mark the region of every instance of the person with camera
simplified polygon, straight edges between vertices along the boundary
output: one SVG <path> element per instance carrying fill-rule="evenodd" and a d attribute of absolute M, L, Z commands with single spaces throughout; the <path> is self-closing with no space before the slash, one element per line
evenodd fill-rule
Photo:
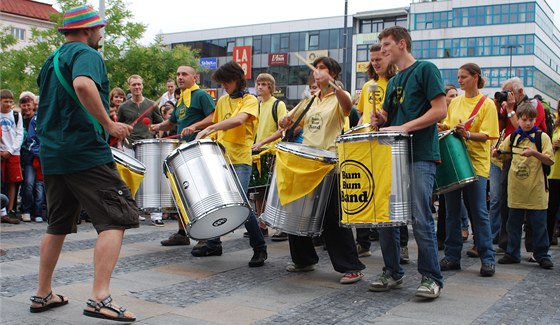
<path fill-rule="evenodd" d="M 500 92 L 496 92 L 494 96 L 496 101 L 500 106 L 499 115 L 500 129 L 505 129 L 501 138 L 504 139 L 512 133 L 518 128 L 518 118 L 516 114 L 516 110 L 519 105 L 525 102 L 529 102 L 537 110 L 537 114 L 535 124 L 540 131 L 547 132 L 546 119 L 544 107 L 538 99 L 530 99 L 525 93 L 521 78 L 515 77 L 505 81 Z M 508 175 L 511 163 L 511 159 L 504 159 L 501 174 L 501 188 L 500 205 L 501 225 L 499 236 L 499 248 L 504 251 L 507 249 L 507 241 L 508 237 L 506 227 L 509 213 L 509 209 L 507 205 L 507 193 Z M 532 244 L 531 239 L 532 230 L 529 224 L 526 228 L 526 238 L 525 247 L 528 252 L 532 252 Z"/>

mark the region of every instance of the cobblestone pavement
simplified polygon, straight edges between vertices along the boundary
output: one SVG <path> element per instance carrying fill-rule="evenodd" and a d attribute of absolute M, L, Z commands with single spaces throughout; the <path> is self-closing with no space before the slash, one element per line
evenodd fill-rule
<path fill-rule="evenodd" d="M 416 270 L 416 246 L 411 234 L 409 248 L 412 263 L 405 265 L 406 276 L 403 288 L 383 293 L 375 293 L 367 291 L 368 283 L 381 273 L 382 261 L 378 243 L 372 245 L 373 256 L 361 259 L 366 265 L 364 280 L 352 285 L 343 285 L 338 282 L 340 275 L 332 269 L 327 252 L 317 247 L 320 260 L 315 271 L 301 274 L 287 273 L 284 268 L 290 260 L 287 242 L 271 242 L 267 237 L 269 258 L 263 268 L 248 268 L 247 263 L 252 255 L 247 239 L 242 237 L 243 229 L 222 237 L 224 254 L 219 257 L 196 258 L 190 254 L 192 246 L 164 247 L 158 242 L 177 230 L 176 221 L 167 221 L 165 227 L 152 227 L 145 221 L 140 228 L 127 231 L 119 260 L 112 279 L 113 297 L 137 315 L 139 324 L 410 324 L 560 324 L 560 263 L 557 245 L 552 247 L 551 254 L 557 267 L 553 270 L 544 270 L 525 260 L 529 255 L 525 253 L 523 263 L 515 265 L 497 265 L 497 274 L 491 278 L 483 278 L 478 275 L 480 264 L 479 259 L 464 257 L 461 262 L 462 271 L 445 272 L 445 286 L 439 299 L 432 301 L 417 298 L 413 295 L 421 279 Z M 0 246 L 7 253 L 0 257 L 0 324 L 105 324 L 112 323 L 82 316 L 81 312 L 89 296 L 93 273 L 92 255 L 96 234 L 91 224 L 80 224 L 78 235 L 68 235 L 53 281 L 54 291 L 69 296 L 70 305 L 39 314 L 28 313 L 29 298 L 35 292 L 39 259 L 39 245 L 46 224 L 23 223 L 19 225 L 0 225 Z M 469 240 L 465 245 L 465 251 L 473 243 Z"/>

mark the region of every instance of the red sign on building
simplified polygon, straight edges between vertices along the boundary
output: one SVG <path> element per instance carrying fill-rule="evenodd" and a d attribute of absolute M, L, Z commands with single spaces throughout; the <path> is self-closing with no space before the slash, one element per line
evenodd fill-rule
<path fill-rule="evenodd" d="M 252 61 L 252 46 L 235 46 L 233 49 L 233 60 L 241 66 L 245 73 L 245 79 L 251 79 Z"/>
<path fill-rule="evenodd" d="M 288 53 L 270 53 L 268 56 L 268 65 L 271 66 L 283 66 L 288 65 Z"/>

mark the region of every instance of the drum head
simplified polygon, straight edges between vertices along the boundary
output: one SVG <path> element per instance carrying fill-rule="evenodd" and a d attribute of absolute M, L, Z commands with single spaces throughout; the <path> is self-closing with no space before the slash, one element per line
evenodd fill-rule
<path fill-rule="evenodd" d="M 146 170 L 146 166 L 141 162 L 133 157 L 130 156 L 122 151 L 119 150 L 115 148 L 111 147 L 111 150 L 114 158 L 116 162 L 122 165 L 139 174 L 144 174 Z"/>
<path fill-rule="evenodd" d="M 297 143 L 285 142 L 279 142 L 276 146 L 279 150 L 290 153 L 294 154 L 301 157 L 310 159 L 323 161 L 327 163 L 337 163 L 337 154 L 334 152 L 305 145 Z"/>
<path fill-rule="evenodd" d="M 154 143 L 155 144 L 167 143 L 172 144 L 178 144 L 179 142 L 179 140 L 175 139 L 143 139 L 141 140 L 136 141 L 132 144 L 134 148 L 135 147 L 139 145 L 146 144 Z"/>
<path fill-rule="evenodd" d="M 219 237 L 233 231 L 245 223 L 249 215 L 249 207 L 242 205 L 238 205 L 236 206 L 231 206 L 214 210 L 192 221 L 188 226 L 188 233 L 191 238 L 198 240 L 204 240 Z"/>

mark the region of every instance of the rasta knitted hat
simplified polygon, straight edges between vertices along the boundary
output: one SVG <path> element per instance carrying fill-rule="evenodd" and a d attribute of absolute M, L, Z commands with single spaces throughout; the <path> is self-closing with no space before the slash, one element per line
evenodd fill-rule
<path fill-rule="evenodd" d="M 64 13 L 63 20 L 63 26 L 57 30 L 62 33 L 72 30 L 91 28 L 99 27 L 103 27 L 107 25 L 107 21 L 101 18 L 97 11 L 92 7 L 88 5 L 84 5 L 80 6 L 74 7 Z"/>

